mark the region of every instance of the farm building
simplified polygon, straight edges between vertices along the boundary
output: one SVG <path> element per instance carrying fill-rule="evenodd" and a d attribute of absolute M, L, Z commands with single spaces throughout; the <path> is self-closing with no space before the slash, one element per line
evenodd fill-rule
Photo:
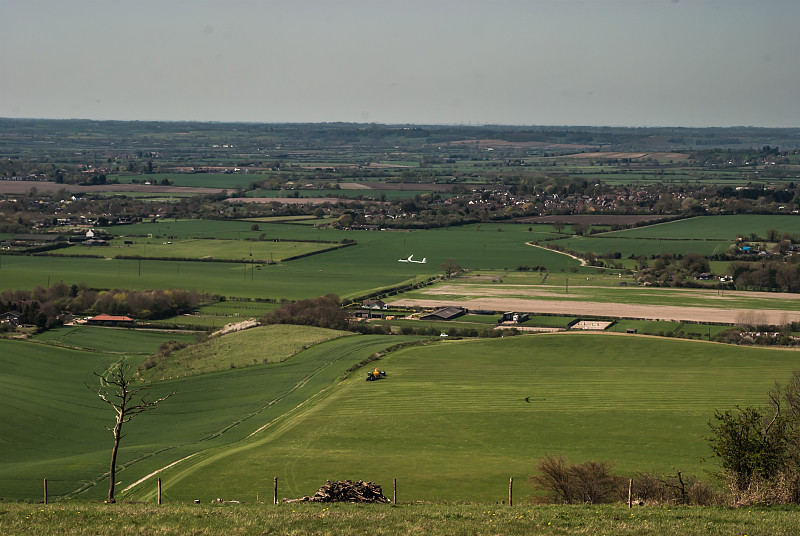
<path fill-rule="evenodd" d="M 135 320 L 127 316 L 116 316 L 104 314 L 100 314 L 90 318 L 87 320 L 87 324 L 102 325 L 131 326 L 135 324 Z"/>
<path fill-rule="evenodd" d="M 443 320 L 445 321 L 454 319 L 467 313 L 466 309 L 459 307 L 452 306 L 438 309 L 430 313 L 420 317 L 421 320 Z"/>
<path fill-rule="evenodd" d="M 355 318 L 366 319 L 385 319 L 387 314 L 382 311 L 374 309 L 359 309 L 354 311 L 353 315 Z"/>
<path fill-rule="evenodd" d="M 511 312 L 507 312 L 503 314 L 500 322 L 512 322 L 520 324 L 528 320 L 529 319 L 529 315 L 525 313 Z"/>
<path fill-rule="evenodd" d="M 10 241 L 19 245 L 32 245 L 55 244 L 67 243 L 67 237 L 62 235 L 48 234 L 20 234 L 14 236 Z"/>
<path fill-rule="evenodd" d="M 387 309 L 389 305 L 379 299 L 377 300 L 370 299 L 362 301 L 362 307 L 368 309 Z"/>
<path fill-rule="evenodd" d="M 10 311 L 0 314 L 0 324 L 9 324 L 15 326 L 20 325 L 22 314 L 16 311 Z"/>

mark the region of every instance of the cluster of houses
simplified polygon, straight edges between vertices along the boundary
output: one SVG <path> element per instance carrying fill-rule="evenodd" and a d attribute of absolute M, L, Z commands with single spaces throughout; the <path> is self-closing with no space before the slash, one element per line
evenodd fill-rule
<path fill-rule="evenodd" d="M 101 314 L 88 318 L 80 322 L 88 325 L 126 327 L 132 327 L 136 324 L 135 319 L 128 316 L 122 315 L 116 315 Z M 23 319 L 23 314 L 18 311 L 11 310 L 0 314 L 0 324 L 6 324 L 16 327 L 24 324 Z"/>
<path fill-rule="evenodd" d="M 9 248 L 31 248 L 47 246 L 61 246 L 66 247 L 72 245 L 81 244 L 88 247 L 99 246 L 108 246 L 109 242 L 105 237 L 106 235 L 91 229 L 83 233 L 67 235 L 50 233 L 48 234 L 18 234 L 4 241 L 0 242 L 0 247 Z"/>

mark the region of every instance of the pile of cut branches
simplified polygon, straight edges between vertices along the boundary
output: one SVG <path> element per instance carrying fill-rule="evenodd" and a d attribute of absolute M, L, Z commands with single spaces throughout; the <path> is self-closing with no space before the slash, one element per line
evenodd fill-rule
<path fill-rule="evenodd" d="M 381 486 L 372 482 L 344 480 L 346 481 L 340 481 L 328 482 L 324 485 L 312 496 L 307 496 L 297 499 L 283 499 L 284 502 L 292 503 L 297 502 L 345 502 L 368 503 L 387 503 L 392 502 L 382 494 Z"/>

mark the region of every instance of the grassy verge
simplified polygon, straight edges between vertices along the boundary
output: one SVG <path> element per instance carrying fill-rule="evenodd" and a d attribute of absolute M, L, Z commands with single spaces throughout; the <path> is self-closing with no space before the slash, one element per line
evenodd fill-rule
<path fill-rule="evenodd" d="M 800 508 L 745 509 L 668 507 L 640 507 L 630 510 L 624 506 L 515 506 L 475 504 L 411 505 L 305 504 L 282 504 L 277 506 L 261 504 L 186 505 L 168 504 L 160 506 L 140 504 L 61 504 L 41 505 L 0 503 L 0 532 L 7 536 L 146 534 L 181 535 L 227 534 L 231 535 L 300 534 L 350 535 L 355 534 L 394 535 L 426 534 L 434 536 L 488 534 L 521 535 L 542 534 L 567 535 L 736 535 L 767 534 L 775 536 L 797 534 L 796 521 Z"/>

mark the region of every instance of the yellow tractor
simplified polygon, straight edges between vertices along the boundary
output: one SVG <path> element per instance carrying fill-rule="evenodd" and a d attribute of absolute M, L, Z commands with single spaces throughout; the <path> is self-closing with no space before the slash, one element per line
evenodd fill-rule
<path fill-rule="evenodd" d="M 366 381 L 375 381 L 381 378 L 386 377 L 386 372 L 382 371 L 377 368 L 374 371 L 368 372 L 366 377 Z"/>

